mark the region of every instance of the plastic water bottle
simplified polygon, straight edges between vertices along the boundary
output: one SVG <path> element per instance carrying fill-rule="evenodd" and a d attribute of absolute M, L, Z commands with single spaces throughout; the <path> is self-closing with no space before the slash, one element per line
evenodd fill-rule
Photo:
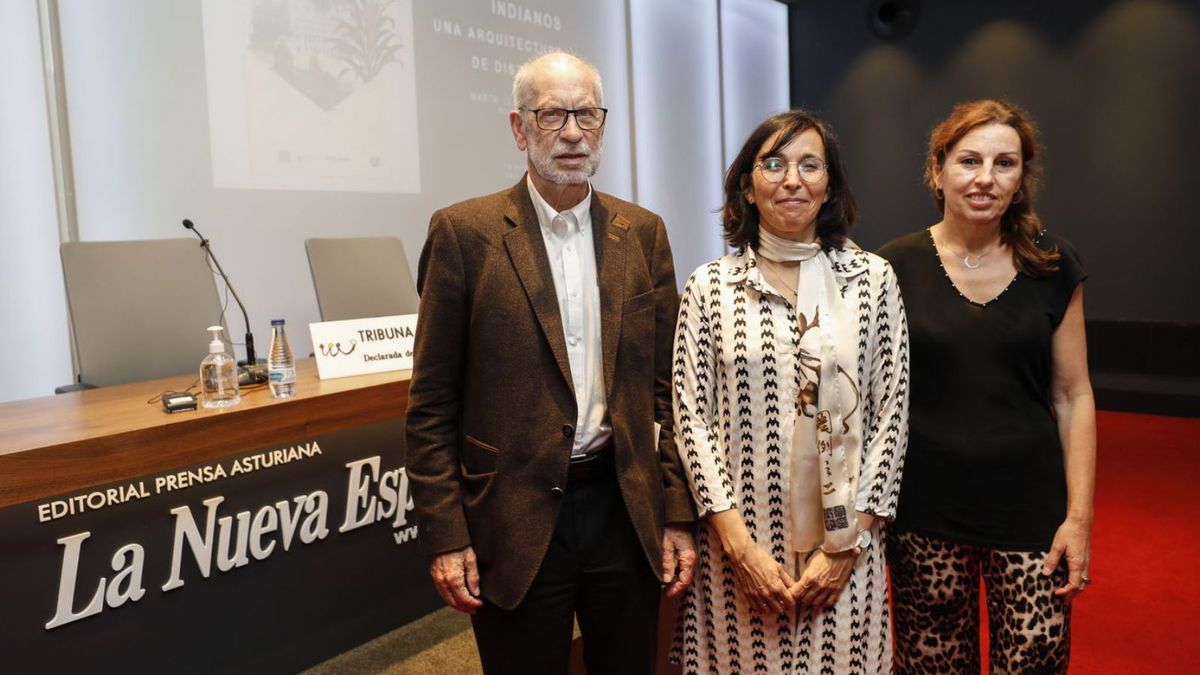
<path fill-rule="evenodd" d="M 285 332 L 285 319 L 273 319 L 271 323 L 272 327 L 272 336 L 268 360 L 268 373 L 270 390 L 274 398 L 285 398 L 293 396 L 295 392 L 295 364 L 292 350 Z"/>
<path fill-rule="evenodd" d="M 219 326 L 213 326 L 206 329 L 212 333 L 208 356 L 200 363 L 200 376 L 202 391 L 202 406 L 206 408 L 222 408 L 237 405 L 240 401 L 236 360 L 226 353 L 221 335 L 223 328 Z"/>

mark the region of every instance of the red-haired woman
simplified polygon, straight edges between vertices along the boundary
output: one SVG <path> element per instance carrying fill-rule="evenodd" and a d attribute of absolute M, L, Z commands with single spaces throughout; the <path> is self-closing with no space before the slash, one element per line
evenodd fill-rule
<path fill-rule="evenodd" d="M 958 106 L 932 131 L 925 179 L 944 218 L 933 226 L 887 243 L 879 252 L 895 269 L 907 309 L 911 340 L 910 438 L 897 514 L 888 549 L 893 583 L 896 666 L 899 673 L 979 672 L 979 579 L 984 579 L 988 610 L 991 666 L 994 672 L 1066 672 L 1069 655 L 1070 600 L 1087 586 L 1095 464 L 1095 416 L 1093 395 L 1087 371 L 1081 263 L 1069 243 L 1043 229 L 1034 208 L 1039 151 L 1036 130 L 1024 111 L 1002 101 L 982 100 Z"/>

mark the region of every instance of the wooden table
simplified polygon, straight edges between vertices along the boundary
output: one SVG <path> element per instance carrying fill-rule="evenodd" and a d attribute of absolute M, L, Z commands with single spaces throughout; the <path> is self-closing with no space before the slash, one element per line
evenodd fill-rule
<path fill-rule="evenodd" d="M 0 508 L 221 457 L 232 447 L 255 447 L 403 417 L 408 401 L 409 370 L 319 381 L 314 359 L 297 361 L 297 390 L 294 398 L 273 399 L 265 385 L 243 393 L 240 405 L 225 409 L 209 409 L 167 414 L 160 404 L 146 402 L 166 390 L 183 390 L 196 378 L 185 376 L 116 386 L 0 404 Z"/>

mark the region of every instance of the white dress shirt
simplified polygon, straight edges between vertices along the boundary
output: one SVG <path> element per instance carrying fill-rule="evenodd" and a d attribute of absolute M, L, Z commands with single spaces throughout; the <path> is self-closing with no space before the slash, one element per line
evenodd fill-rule
<path fill-rule="evenodd" d="M 606 419 L 605 388 L 603 380 L 600 311 L 596 259 L 590 210 L 592 191 L 590 185 L 587 196 L 577 205 L 563 212 L 556 212 L 538 192 L 532 181 L 527 177 L 528 187 L 538 219 L 553 275 L 578 411 L 571 457 L 578 457 L 607 443 L 611 437 L 611 426 Z"/>

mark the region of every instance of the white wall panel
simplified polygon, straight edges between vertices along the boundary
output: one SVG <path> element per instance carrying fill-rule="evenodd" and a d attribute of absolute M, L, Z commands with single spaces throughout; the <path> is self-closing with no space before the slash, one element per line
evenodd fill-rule
<path fill-rule="evenodd" d="M 36 2 L 0 2 L 0 149 L 4 149 L 0 169 L 0 311 L 4 326 L 0 333 L 0 350 L 4 355 L 0 379 L 0 402 L 53 394 L 53 387 L 71 383 L 71 362 L 62 275 L 58 254 L 58 234 L 50 144 Z"/>
<path fill-rule="evenodd" d="M 629 0 L 632 73 L 635 111 L 635 151 L 637 196 L 639 203 L 663 216 L 669 233 L 680 287 L 694 268 L 723 254 L 718 214 L 713 211 L 720 207 L 723 164 L 721 137 L 721 113 L 717 0 Z"/>
<path fill-rule="evenodd" d="M 740 149 L 743 143 L 757 125 L 772 114 L 786 110 L 790 107 L 787 6 L 776 0 L 721 0 L 721 12 L 725 149 L 726 167 Z"/>

